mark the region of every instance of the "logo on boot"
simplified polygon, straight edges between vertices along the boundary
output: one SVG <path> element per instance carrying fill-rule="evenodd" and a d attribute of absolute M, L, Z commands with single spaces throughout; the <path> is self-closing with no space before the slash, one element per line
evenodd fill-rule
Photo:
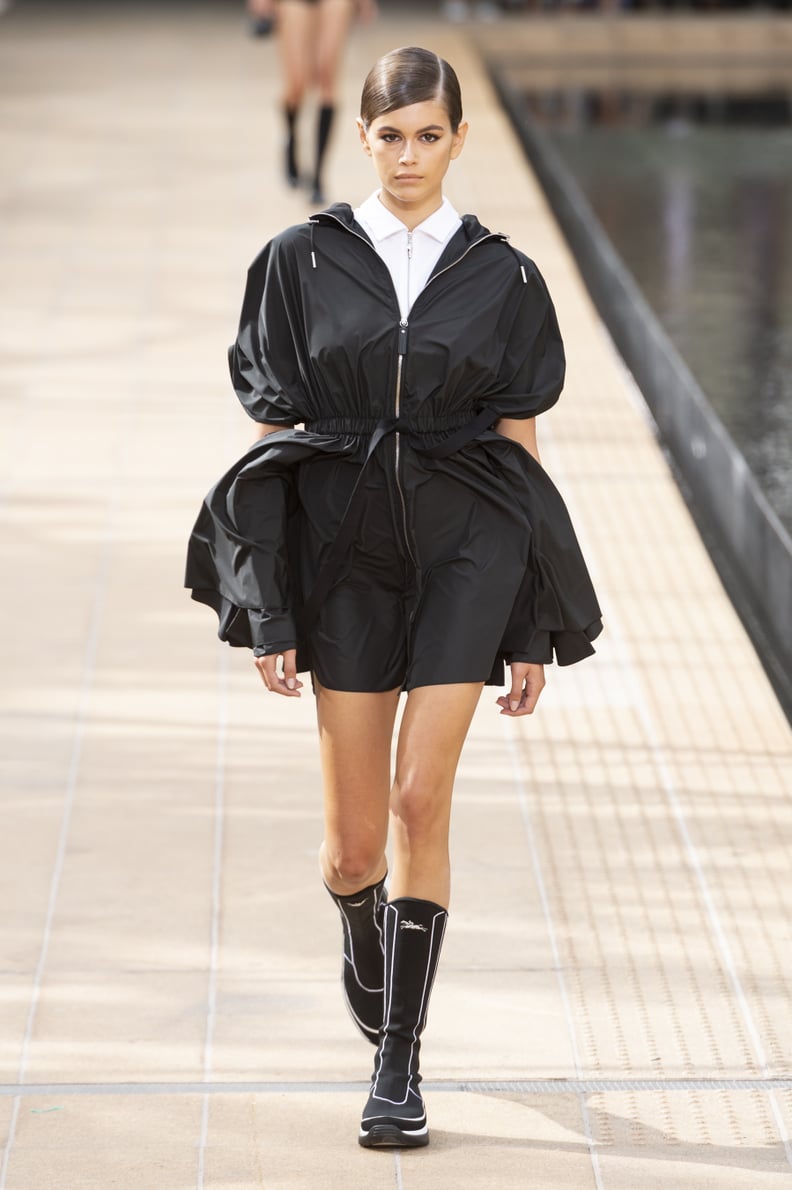
<path fill-rule="evenodd" d="M 400 929 L 404 930 L 407 929 L 426 933 L 429 929 L 427 927 L 409 920 L 400 922 Z"/>

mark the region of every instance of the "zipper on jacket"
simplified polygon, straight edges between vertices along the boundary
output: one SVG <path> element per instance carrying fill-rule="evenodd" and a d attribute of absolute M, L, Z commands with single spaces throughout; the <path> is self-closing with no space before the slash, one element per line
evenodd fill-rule
<path fill-rule="evenodd" d="M 404 543 L 414 567 L 418 569 L 417 562 L 411 548 L 407 520 L 406 500 L 400 478 L 400 434 L 397 430 L 394 435 L 395 443 L 395 454 L 394 475 L 401 508 Z M 403 368 L 407 349 L 408 323 L 407 319 L 402 319 L 399 324 L 396 389 L 395 390 L 394 413 L 397 420 L 400 415 Z"/>
<path fill-rule="evenodd" d="M 407 518 L 406 501 L 400 475 L 400 433 L 395 431 L 395 481 L 401 506 L 403 535 L 406 549 L 417 573 L 419 568 L 410 543 Z M 395 400 L 395 416 L 398 420 L 400 415 L 401 395 L 404 362 L 406 356 L 409 324 L 407 319 L 401 319 L 399 326 L 397 368 Z M 427 281 L 422 292 L 438 277 L 451 269 L 479 244 L 491 239 L 503 240 L 504 237 L 495 232 L 474 242 L 455 260 L 451 262 Z M 407 242 L 407 306 L 410 310 L 410 301 L 411 263 L 413 246 L 412 233 L 408 231 Z"/>
<path fill-rule="evenodd" d="M 400 435 L 398 431 L 394 432 L 395 443 L 395 481 L 401 506 L 404 543 L 408 554 L 418 574 L 420 573 L 416 559 L 410 544 L 407 520 L 406 500 L 400 477 Z M 400 416 L 402 381 L 404 362 L 407 349 L 408 319 L 400 319 L 399 326 L 397 364 L 397 374 L 394 406 L 396 419 Z M 419 298 L 428 286 L 440 276 L 452 269 L 480 244 L 492 240 L 504 242 L 509 238 L 499 233 L 490 233 L 472 242 L 462 254 L 428 279 Z M 350 234 L 362 241 L 389 270 L 373 245 L 366 237 L 355 231 L 336 216 L 324 212 L 324 217 L 331 219 Z M 408 232 L 407 248 L 408 262 L 408 303 L 409 299 L 410 264 L 412 256 L 412 232 Z M 394 293 L 398 304 L 398 293 L 393 285 Z"/>
<path fill-rule="evenodd" d="M 405 301 L 406 316 L 409 317 L 411 306 L 411 264 L 413 252 L 413 235 L 412 231 L 408 231 L 407 236 L 407 263 L 406 286 L 406 303 Z"/>

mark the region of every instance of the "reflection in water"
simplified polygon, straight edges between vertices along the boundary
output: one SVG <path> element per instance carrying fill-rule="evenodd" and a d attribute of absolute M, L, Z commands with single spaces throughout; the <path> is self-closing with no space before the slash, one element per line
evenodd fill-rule
<path fill-rule="evenodd" d="M 787 94 L 722 96 L 679 93 L 655 95 L 617 90 L 588 89 L 523 94 L 531 119 L 543 125 L 594 208 L 604 228 L 740 448 L 775 509 L 792 531 L 792 97 Z"/>

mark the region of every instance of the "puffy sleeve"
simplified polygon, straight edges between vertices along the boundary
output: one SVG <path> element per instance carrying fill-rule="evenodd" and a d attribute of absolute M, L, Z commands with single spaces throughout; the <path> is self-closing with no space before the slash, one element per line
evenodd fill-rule
<path fill-rule="evenodd" d="M 295 593 L 291 579 L 294 564 L 293 545 L 294 483 L 288 466 L 280 466 L 277 452 L 286 453 L 282 434 L 271 434 L 255 445 L 225 474 L 205 497 L 188 544 L 185 586 L 192 589 L 192 598 L 213 608 L 219 617 L 219 637 L 233 645 L 251 647 L 262 653 L 282 652 L 296 646 Z"/>
<path fill-rule="evenodd" d="M 528 546 L 528 563 L 502 641 L 502 652 L 508 662 L 572 664 L 594 653 L 592 643 L 602 630 L 601 611 L 565 502 L 544 469 L 518 445 L 509 443 L 503 463 L 511 468 L 509 488 L 524 508 Z M 529 259 L 518 254 L 522 300 L 518 300 L 515 316 L 509 332 L 502 365 L 503 391 L 491 398 L 504 416 L 517 419 L 536 416 L 554 405 L 562 390 L 565 372 L 565 356 L 554 307 L 541 274 Z"/>
<path fill-rule="evenodd" d="M 298 281 L 294 267 L 289 267 L 292 256 L 288 243 L 279 236 L 264 248 L 249 269 L 236 341 L 228 350 L 230 374 L 237 396 L 250 417 L 259 422 L 287 426 L 292 426 L 306 419 L 303 379 L 299 361 L 300 328 L 302 323 Z"/>
<path fill-rule="evenodd" d="M 505 349 L 500 363 L 498 385 L 487 397 L 487 402 L 497 406 L 502 416 L 517 419 L 534 417 L 552 407 L 558 399 L 563 387 L 565 372 L 565 354 L 555 310 L 544 280 L 536 266 L 529 258 L 515 252 L 517 264 L 516 276 L 509 291 L 509 300 L 513 303 L 514 315 L 505 337 Z"/>
<path fill-rule="evenodd" d="M 206 496 L 189 541 L 185 583 L 197 601 L 210 605 L 219 614 L 219 636 L 233 645 L 252 647 L 262 653 L 281 652 L 297 644 L 294 536 L 296 494 L 291 455 L 293 436 L 287 432 L 270 434 L 252 446 Z M 290 428 L 306 418 L 304 390 L 300 365 L 300 316 L 298 275 L 285 233 L 271 242 L 252 264 L 248 274 L 237 339 L 228 352 L 232 380 L 241 403 L 254 420 Z"/>

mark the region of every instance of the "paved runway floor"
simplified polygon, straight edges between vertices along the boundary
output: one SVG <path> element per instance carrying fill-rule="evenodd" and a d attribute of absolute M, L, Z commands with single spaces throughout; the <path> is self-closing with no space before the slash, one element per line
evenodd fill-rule
<path fill-rule="evenodd" d="M 482 71 L 470 33 L 404 11 L 353 37 L 331 172 L 332 196 L 359 200 L 375 187 L 353 127 L 359 83 L 376 54 L 418 40 L 448 55 L 461 71 L 472 135 L 448 185 L 453 201 L 511 237 L 537 260 L 555 297 L 570 356 L 568 392 L 539 426 L 544 462 L 566 495 L 600 592 L 607 627 L 594 660 L 551 674 L 536 716 L 510 724 L 485 692 L 459 772 L 453 827 L 454 891 L 450 926 L 423 1050 L 432 1146 L 406 1155 L 358 1150 L 355 1133 L 373 1054 L 347 1021 L 339 991 L 340 926 L 316 876 L 321 809 L 311 695 L 287 704 L 263 693 L 246 654 L 219 646 L 212 617 L 181 591 L 184 544 L 204 491 L 246 445 L 251 432 L 226 379 L 225 349 L 234 332 L 246 266 L 269 236 L 310 209 L 278 181 L 277 73 L 272 43 L 249 40 L 235 6 L 18 4 L 0 18 L 0 486 L 3 821 L 0 846 L 3 915 L 0 994 L 0 1190 L 379 1189 L 759 1190 L 792 1185 L 791 925 L 792 745 L 789 728 L 698 539 L 646 419 Z"/>

